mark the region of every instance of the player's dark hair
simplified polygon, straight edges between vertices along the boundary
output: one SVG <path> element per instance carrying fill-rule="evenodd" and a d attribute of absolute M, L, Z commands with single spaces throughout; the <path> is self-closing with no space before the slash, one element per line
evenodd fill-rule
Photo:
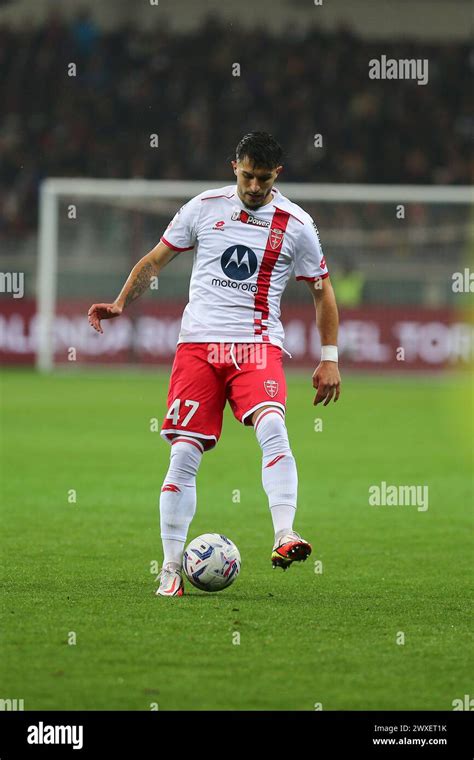
<path fill-rule="evenodd" d="M 254 131 L 247 134 L 241 139 L 236 148 L 236 159 L 242 161 L 245 157 L 251 161 L 254 167 L 273 169 L 281 164 L 283 153 L 282 147 L 280 145 L 271 134 L 261 131 Z"/>

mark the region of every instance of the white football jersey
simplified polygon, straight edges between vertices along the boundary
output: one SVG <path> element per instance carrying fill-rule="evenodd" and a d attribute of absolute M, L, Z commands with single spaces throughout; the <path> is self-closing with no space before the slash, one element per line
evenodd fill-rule
<path fill-rule="evenodd" d="M 240 201 L 235 184 L 216 189 L 205 191 L 192 199 L 177 212 L 161 239 L 164 244 L 177 252 L 195 249 L 188 304 L 184 310 L 178 342 L 269 342 L 283 348 L 284 332 L 280 319 L 280 299 L 293 269 L 297 279 L 315 280 L 327 277 L 328 273 L 316 226 L 309 214 L 286 198 L 273 186 L 273 201 L 255 210 L 249 209 Z"/>

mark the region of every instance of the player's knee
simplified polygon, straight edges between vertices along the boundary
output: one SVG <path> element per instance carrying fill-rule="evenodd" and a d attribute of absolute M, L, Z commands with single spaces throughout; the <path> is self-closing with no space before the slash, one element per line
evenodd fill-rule
<path fill-rule="evenodd" d="M 254 426 L 256 425 L 258 420 L 261 416 L 263 414 L 268 411 L 273 411 L 277 410 L 277 407 L 270 405 L 265 405 L 265 406 L 258 408 L 252 415 L 252 423 Z M 278 412 L 279 410 L 281 414 L 281 411 L 278 407 Z"/>
<path fill-rule="evenodd" d="M 257 419 L 257 423 L 255 427 L 255 431 L 257 439 L 261 447 L 264 457 L 279 454 L 291 455 L 291 450 L 289 442 L 287 429 L 282 413 L 279 409 L 276 408 L 267 410 L 267 413 Z"/>
<path fill-rule="evenodd" d="M 169 469 L 165 480 L 175 480 L 182 483 L 193 481 L 197 474 L 202 459 L 203 451 L 193 443 L 177 438 L 171 447 Z"/>

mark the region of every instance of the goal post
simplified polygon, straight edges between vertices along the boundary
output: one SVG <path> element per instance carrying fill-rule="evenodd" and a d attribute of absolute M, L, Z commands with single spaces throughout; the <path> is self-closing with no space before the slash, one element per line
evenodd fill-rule
<path fill-rule="evenodd" d="M 193 181 L 48 178 L 40 186 L 37 288 L 36 298 L 37 316 L 36 366 L 42 372 L 49 372 L 55 367 L 55 318 L 58 302 L 58 276 L 67 279 L 69 291 L 73 290 L 78 267 L 71 261 L 62 276 L 62 261 L 67 259 L 68 243 L 61 239 L 60 229 L 70 206 L 77 210 L 76 223 L 81 226 L 86 216 L 99 224 L 105 215 L 99 209 L 115 210 L 108 224 L 109 238 L 114 224 L 122 225 L 122 218 L 127 217 L 127 235 L 131 234 L 129 218 L 161 216 L 156 232 L 155 244 L 164 230 L 163 220 L 170 220 L 178 207 L 194 196 L 210 188 L 231 183 L 225 180 Z M 397 227 L 394 208 L 414 203 L 430 211 L 435 221 L 427 218 L 417 227 L 420 244 L 412 234 L 409 244 L 416 252 L 412 263 L 422 266 L 423 245 L 436 245 L 438 230 L 443 230 L 444 239 L 451 234 L 450 245 L 462 255 L 470 241 L 470 207 L 474 199 L 473 189 L 466 186 L 441 186 L 288 183 L 276 183 L 282 194 L 301 205 L 313 215 L 321 231 L 323 248 L 345 245 L 350 252 L 351 239 L 361 248 L 368 246 L 378 267 L 388 269 L 391 262 L 379 258 L 393 250 Z M 96 244 L 92 222 L 82 234 L 90 236 L 89 246 L 93 248 L 87 257 L 88 241 L 83 241 L 80 249 L 84 264 L 83 277 L 93 279 L 94 271 L 87 271 L 92 259 L 96 261 L 102 256 L 99 237 Z M 380 222 L 367 220 L 358 228 L 357 209 L 369 210 L 375 205 L 386 208 Z M 377 237 L 386 226 L 389 230 L 393 245 L 381 252 L 377 263 Z M 338 220 L 338 208 L 344 205 L 352 212 L 347 214 L 350 224 Z M 332 220 L 329 226 L 320 220 L 315 204 L 327 211 L 327 218 Z M 115 267 L 113 256 L 109 255 L 106 266 Z M 127 242 L 123 241 L 119 243 L 123 256 Z M 436 208 L 443 208 L 442 218 L 435 212 Z M 139 255 L 144 255 L 148 250 L 142 249 Z M 449 209 L 457 209 L 450 215 Z"/>

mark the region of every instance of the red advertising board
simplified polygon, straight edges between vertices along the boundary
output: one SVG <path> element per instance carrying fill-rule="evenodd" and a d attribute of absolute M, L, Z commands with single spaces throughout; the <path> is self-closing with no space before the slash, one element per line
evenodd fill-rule
<path fill-rule="evenodd" d="M 443 308 L 387 307 L 359 307 L 340 310 L 340 331 L 339 336 L 340 360 L 343 367 L 365 370 L 436 370 L 469 366 L 473 358 L 474 329 L 466 312 Z M 86 314 L 90 304 L 83 302 L 59 303 L 54 326 L 56 363 L 68 362 L 73 347 L 76 362 L 83 364 L 102 363 L 147 363 L 170 366 L 174 355 L 184 305 L 164 301 L 137 304 L 119 318 L 104 324 L 104 335 L 99 335 L 89 326 Z M 3 298 L 0 303 L 0 359 L 5 364 L 33 364 L 36 352 L 38 320 L 34 300 Z M 284 358 L 286 369 L 315 366 L 320 356 L 320 344 L 312 303 L 302 306 L 286 305 L 281 312 L 286 335 L 285 348 L 293 356 Z"/>

